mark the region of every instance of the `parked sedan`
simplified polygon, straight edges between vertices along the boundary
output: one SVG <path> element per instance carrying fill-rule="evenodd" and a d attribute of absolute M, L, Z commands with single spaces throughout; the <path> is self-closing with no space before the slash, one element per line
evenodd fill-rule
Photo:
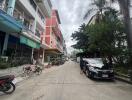
<path fill-rule="evenodd" d="M 85 58 L 83 59 L 84 63 L 84 71 L 87 77 L 91 78 L 102 79 L 114 79 L 114 72 L 112 67 L 108 64 L 104 64 L 102 58 Z"/>

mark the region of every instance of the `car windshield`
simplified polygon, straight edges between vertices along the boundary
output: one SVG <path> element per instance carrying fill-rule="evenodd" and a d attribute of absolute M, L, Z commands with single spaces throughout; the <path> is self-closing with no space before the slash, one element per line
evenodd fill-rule
<path fill-rule="evenodd" d="M 89 63 L 94 64 L 103 64 L 102 60 L 100 58 L 98 59 L 89 59 Z"/>

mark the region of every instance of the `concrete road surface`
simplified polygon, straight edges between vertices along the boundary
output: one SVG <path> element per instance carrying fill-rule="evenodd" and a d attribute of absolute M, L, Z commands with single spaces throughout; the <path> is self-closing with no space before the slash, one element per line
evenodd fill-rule
<path fill-rule="evenodd" d="M 35 76 L 29 79 L 23 81 L 18 84 L 17 85 L 16 91 L 12 94 L 10 95 L 0 94 L 0 100 L 132 100 L 132 85 L 118 81 L 113 82 L 109 81 L 97 81 L 91 80 L 85 77 L 85 75 L 81 75 L 80 73 L 79 64 L 76 63 L 71 61 L 69 61 L 64 64 L 64 65 L 56 67 L 53 67 L 49 69 L 44 70 L 42 74 L 39 76 Z"/>

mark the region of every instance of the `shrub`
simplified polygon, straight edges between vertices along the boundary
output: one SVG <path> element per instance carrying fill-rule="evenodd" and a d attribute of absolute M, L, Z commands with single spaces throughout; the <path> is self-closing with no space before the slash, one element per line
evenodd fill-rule
<path fill-rule="evenodd" d="M 8 63 L 2 62 L 0 62 L 0 69 L 5 69 L 10 67 Z"/>

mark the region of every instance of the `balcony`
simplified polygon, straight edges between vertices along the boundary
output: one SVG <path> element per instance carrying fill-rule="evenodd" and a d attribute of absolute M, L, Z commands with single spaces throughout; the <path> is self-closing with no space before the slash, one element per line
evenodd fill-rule
<path fill-rule="evenodd" d="M 30 0 L 18 0 L 18 4 L 20 4 L 22 8 L 24 8 L 25 11 L 23 12 L 28 12 L 30 15 L 31 16 L 34 18 L 35 18 L 36 8 L 37 4 L 36 7 L 34 3 L 33 6 L 30 1 Z M 32 1 L 34 0 L 31 0 Z"/>
<path fill-rule="evenodd" d="M 52 8 L 52 4 L 51 4 L 50 0 L 35 0 L 39 6 L 40 8 L 43 12 L 43 13 L 46 17 L 50 17 L 51 15 Z"/>
<path fill-rule="evenodd" d="M 21 32 L 22 28 L 22 26 L 23 26 L 21 22 L 17 21 L 16 19 L 9 15 L 7 13 L 0 9 L 0 30 L 4 32 L 11 33 L 17 33 Z"/>
<path fill-rule="evenodd" d="M 39 37 L 28 28 L 24 26 L 23 25 L 23 29 L 21 34 L 25 36 L 38 43 L 40 43 L 41 40 L 40 37 Z"/>
<path fill-rule="evenodd" d="M 59 37 L 60 41 L 62 41 L 62 34 L 60 30 L 58 25 L 56 23 L 56 26 L 52 27 L 53 30 L 56 36 Z"/>
<path fill-rule="evenodd" d="M 29 15 L 30 16 L 34 18 L 34 20 L 36 16 L 36 20 L 42 30 L 44 27 L 44 20 L 45 20 L 41 10 L 39 8 L 36 7 L 38 7 L 37 3 L 33 0 L 19 0 L 18 4 L 19 2 L 19 6 L 20 4 L 21 6 L 24 10 L 24 12 L 28 13 Z M 38 12 L 37 10 L 38 9 Z"/>
<path fill-rule="evenodd" d="M 38 26 L 43 32 L 44 28 L 45 18 L 43 16 L 40 12 L 39 10 L 36 16 L 37 23 L 39 24 Z"/>

